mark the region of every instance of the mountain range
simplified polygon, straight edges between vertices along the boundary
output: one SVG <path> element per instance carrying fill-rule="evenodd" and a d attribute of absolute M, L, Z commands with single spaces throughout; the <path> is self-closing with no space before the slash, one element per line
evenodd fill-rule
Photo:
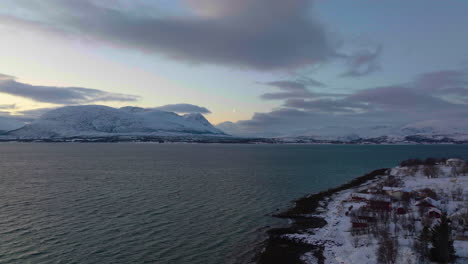
<path fill-rule="evenodd" d="M 299 130 L 273 136 L 266 136 L 272 131 L 265 131 L 259 134 L 247 134 L 238 123 L 226 122 L 213 126 L 202 114 L 196 113 L 181 115 L 171 112 L 130 106 L 119 108 L 115 108 L 99 105 L 82 105 L 78 106 L 68 106 L 48 111 L 39 118 L 28 123 L 23 121 L 5 117 L 0 117 L 0 140 L 22 140 L 82 138 L 106 138 L 137 137 L 144 141 L 149 140 L 160 140 L 161 137 L 172 138 L 172 141 L 190 141 L 190 138 L 203 138 L 202 142 L 283 143 L 347 143 L 351 144 L 416 143 L 468 143 L 468 124 L 454 120 L 431 120 L 398 126 L 383 125 L 367 127 L 348 127 L 340 126 L 318 127 L 312 130 Z"/>
<path fill-rule="evenodd" d="M 317 126 L 312 129 L 303 129 L 291 128 L 283 132 L 275 131 L 257 131 L 253 134 L 242 122 L 224 122 L 215 126 L 229 134 L 246 137 L 259 136 L 270 138 L 274 138 L 283 142 L 314 143 L 340 142 L 347 143 L 416 143 L 464 143 L 468 142 L 468 124 L 462 119 L 445 119 L 443 120 L 429 120 L 397 125 L 385 125 L 361 126 L 358 124 L 355 126 L 336 125 L 330 126 Z"/>

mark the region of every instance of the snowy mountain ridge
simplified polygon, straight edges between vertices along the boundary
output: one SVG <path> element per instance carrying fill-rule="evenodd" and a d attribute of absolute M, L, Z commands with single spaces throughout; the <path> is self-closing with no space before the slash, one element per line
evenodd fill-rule
<path fill-rule="evenodd" d="M 218 135 L 225 135 L 225 133 L 211 125 L 201 114 L 190 114 L 182 116 L 172 112 L 167 112 L 158 110 L 135 107 L 124 107 L 119 109 L 106 106 L 96 105 L 84 105 L 80 106 L 68 106 L 49 111 L 40 118 L 25 126 L 19 129 L 8 132 L 8 135 L 21 139 L 28 138 L 46 138 L 90 136 L 135 135 L 171 135 L 175 134 Z"/>
<path fill-rule="evenodd" d="M 79 106 L 68 106 L 49 111 L 44 114 L 39 118 L 27 124 L 27 120 L 0 117 L 0 140 L 60 139 L 73 138 L 103 138 L 104 142 L 108 138 L 135 136 L 139 137 L 141 141 L 153 140 L 157 137 L 175 137 L 174 142 L 180 141 L 180 136 L 187 138 L 204 137 L 211 137 L 210 142 L 218 142 L 220 136 L 229 137 L 229 142 L 248 143 L 298 143 L 321 144 L 333 143 L 354 144 L 434 144 L 438 143 L 461 144 L 468 144 L 468 124 L 459 120 L 431 120 L 398 126 L 386 125 L 379 125 L 364 127 L 350 127 L 337 125 L 325 127 L 319 127 L 309 130 L 291 128 L 291 130 L 282 134 L 268 134 L 269 131 L 258 131 L 253 134 L 244 134 L 242 129 L 235 123 L 225 122 L 215 127 L 200 113 L 191 113 L 183 115 L 156 109 L 127 106 L 120 108 L 115 108 L 99 105 L 83 105 Z"/>
<path fill-rule="evenodd" d="M 428 120 L 404 124 L 396 124 L 392 125 L 384 124 L 369 126 L 351 126 L 341 125 L 321 126 L 318 124 L 313 128 L 296 128 L 292 127 L 284 131 L 275 131 L 274 129 L 266 131 L 257 131 L 253 134 L 249 133 L 253 131 L 241 123 L 225 122 L 217 125 L 217 127 L 230 134 L 236 136 L 258 136 L 262 135 L 267 138 L 273 138 L 279 141 L 293 143 L 325 143 L 329 142 L 358 143 L 387 143 L 391 144 L 398 143 L 464 143 L 468 142 L 468 124 L 465 119 L 455 118 L 451 119 Z"/>

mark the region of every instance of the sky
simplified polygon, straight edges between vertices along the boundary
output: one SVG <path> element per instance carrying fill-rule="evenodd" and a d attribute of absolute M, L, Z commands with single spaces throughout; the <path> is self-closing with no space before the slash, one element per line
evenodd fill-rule
<path fill-rule="evenodd" d="M 116 107 L 131 105 L 183 113 L 200 112 L 209 120 L 231 133 L 247 135 L 272 135 L 327 133 L 361 127 L 404 126 L 410 124 L 435 124 L 453 126 L 468 122 L 468 15 L 468 2 L 457 0 L 381 0 L 287 0 L 8 0 L 3 0 L 0 9 L 0 58 L 0 115 L 9 118 L 37 118 L 43 111 L 66 105 L 101 104 Z"/>

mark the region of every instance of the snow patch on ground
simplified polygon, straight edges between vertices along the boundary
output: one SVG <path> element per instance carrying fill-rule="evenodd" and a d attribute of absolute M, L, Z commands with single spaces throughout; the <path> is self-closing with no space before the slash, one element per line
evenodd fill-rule
<path fill-rule="evenodd" d="M 351 234 L 352 226 L 350 219 L 347 215 L 349 207 L 358 208 L 364 205 L 362 202 L 350 201 L 350 197 L 359 190 L 370 188 L 375 185 L 375 182 L 370 182 L 356 188 L 350 189 L 337 193 L 331 197 L 329 202 L 318 216 L 323 217 L 328 223 L 325 227 L 311 230 L 307 233 L 285 235 L 290 239 L 297 240 L 314 245 L 320 245 L 324 246 L 324 255 L 326 259 L 325 264 L 352 264 L 356 263 L 369 264 L 373 264 L 378 263 L 376 253 L 380 243 L 371 235 L 367 235 L 354 236 Z M 390 174 L 398 176 L 404 181 L 404 187 L 416 190 L 430 188 L 440 195 L 441 210 L 445 211 L 449 216 L 467 205 L 466 197 L 468 192 L 468 175 L 461 175 L 455 176 L 450 174 L 453 172 L 452 167 L 438 164 L 441 174 L 438 178 L 427 178 L 421 171 L 417 171 L 414 176 L 408 175 L 408 168 L 403 168 L 397 167 L 391 170 Z M 417 263 L 417 254 L 414 250 L 413 246 L 416 235 L 406 234 L 401 230 L 397 238 L 399 243 L 398 252 L 397 263 Z M 468 263 L 468 241 L 456 240 L 454 244 L 458 258 L 457 263 Z M 454 201 L 449 194 L 462 187 L 465 199 L 464 201 Z M 309 257 L 309 253 L 303 257 L 308 260 L 306 263 L 314 263 Z M 417 227 L 422 228 L 420 224 L 416 224 Z M 411 210 L 418 210 L 414 206 Z"/>

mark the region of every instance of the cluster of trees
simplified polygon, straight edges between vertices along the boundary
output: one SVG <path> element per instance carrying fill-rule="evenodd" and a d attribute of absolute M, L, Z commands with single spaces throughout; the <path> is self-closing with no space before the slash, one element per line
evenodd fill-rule
<path fill-rule="evenodd" d="M 409 169 L 408 173 L 411 175 L 415 175 L 419 170 L 422 165 L 422 172 L 426 177 L 431 178 L 436 178 L 440 176 L 442 172 L 436 165 L 441 163 L 445 163 L 447 160 L 447 158 L 429 158 L 422 160 L 423 159 L 413 158 L 415 159 L 410 159 L 400 162 L 400 166 L 404 167 L 408 167 Z M 468 175 L 468 161 L 462 166 L 453 166 L 451 170 L 451 175 L 454 176 L 464 175 Z"/>
<path fill-rule="evenodd" d="M 439 263 L 447 263 L 455 259 L 455 250 L 453 244 L 452 234 L 452 230 L 450 221 L 445 213 L 441 218 L 439 223 L 433 227 L 425 226 L 424 227 L 414 245 L 415 249 L 418 254 L 418 261 L 424 264 L 424 260 L 430 259 L 432 261 Z"/>
<path fill-rule="evenodd" d="M 425 264 L 425 260 L 430 260 L 439 263 L 447 263 L 451 261 L 455 258 L 455 250 L 453 245 L 452 230 L 452 224 L 446 213 L 443 213 L 440 219 L 434 224 L 433 219 L 432 219 L 426 215 L 428 208 L 420 207 L 419 214 L 423 228 L 415 242 L 414 247 L 419 256 L 418 261 Z M 419 191 L 422 195 L 436 200 L 441 197 L 447 197 L 451 194 L 446 194 L 443 192 L 436 194 L 431 188 L 426 188 Z M 456 190 L 450 195 L 454 196 L 458 199 L 463 199 L 459 197 L 459 190 Z"/>
<path fill-rule="evenodd" d="M 468 175 L 468 162 L 466 162 L 463 166 L 459 167 L 454 166 L 451 170 L 451 175 L 453 176 Z"/>
<path fill-rule="evenodd" d="M 436 224 L 433 226 L 433 218 L 428 217 L 426 213 L 428 208 L 420 207 L 419 216 L 409 210 L 411 204 L 415 201 L 416 197 L 413 192 L 408 194 L 399 201 L 400 206 L 407 209 L 408 213 L 399 215 L 393 210 L 373 210 L 363 207 L 353 210 L 350 208 L 349 216 L 353 222 L 359 222 L 359 219 L 366 219 L 367 226 L 352 229 L 353 243 L 356 248 L 363 246 L 369 245 L 374 242 L 379 245 L 376 250 L 376 255 L 378 263 L 387 264 L 396 264 L 399 251 L 398 237 L 413 237 L 417 236 L 413 245 L 415 251 L 418 255 L 417 263 L 426 263 L 429 261 L 440 263 L 447 263 L 451 261 L 455 258 L 455 253 L 452 236 L 452 226 L 446 214 L 443 214 Z M 438 195 L 431 188 L 426 188 L 419 191 L 423 196 L 437 199 Z M 415 222 L 417 218 L 421 219 L 421 223 L 424 228 L 419 232 Z M 398 181 L 393 178 L 388 178 L 387 181 L 393 185 L 398 186 Z M 458 189 L 454 195 L 458 197 L 460 192 Z"/>
<path fill-rule="evenodd" d="M 437 167 L 433 165 L 425 165 L 423 169 L 423 174 L 428 178 L 437 178 L 442 173 L 440 169 Z"/>
<path fill-rule="evenodd" d="M 390 175 L 383 181 L 382 182 L 380 186 L 395 187 L 402 187 L 404 186 L 404 182 L 401 178 Z"/>
<path fill-rule="evenodd" d="M 398 235 L 399 229 L 397 224 L 398 218 L 395 213 L 390 210 L 380 210 L 376 207 L 362 207 L 352 210 L 349 214 L 352 222 L 358 222 L 365 219 L 366 227 L 352 228 L 351 233 L 353 237 L 352 243 L 356 248 L 372 244 L 374 240 L 379 245 L 377 249 L 376 254 L 379 263 L 389 264 L 396 263 L 398 255 L 398 251 L 399 247 L 398 240 L 394 237 Z M 414 222 L 411 222 L 414 227 Z"/>
<path fill-rule="evenodd" d="M 405 160 L 400 163 L 400 166 L 405 167 L 410 167 L 424 165 L 435 165 L 439 163 L 442 163 L 447 161 L 447 158 L 435 158 L 431 157 L 423 160 L 421 159 L 416 158 Z"/>
<path fill-rule="evenodd" d="M 379 263 L 386 264 L 392 264 L 396 263 L 397 258 L 398 254 L 398 240 L 396 239 L 391 238 L 389 234 L 385 232 L 383 233 L 382 233 L 379 239 L 379 246 L 377 252 L 377 259 Z"/>
<path fill-rule="evenodd" d="M 422 168 L 422 172 L 426 177 L 430 178 L 434 178 L 438 177 L 441 173 L 441 170 L 435 165 L 442 163 L 443 163 L 448 159 L 444 158 L 428 158 L 424 160 L 415 158 L 416 159 L 409 159 L 401 162 L 400 165 L 402 167 L 409 167 L 408 174 L 414 176 L 420 169 L 421 166 Z"/>

